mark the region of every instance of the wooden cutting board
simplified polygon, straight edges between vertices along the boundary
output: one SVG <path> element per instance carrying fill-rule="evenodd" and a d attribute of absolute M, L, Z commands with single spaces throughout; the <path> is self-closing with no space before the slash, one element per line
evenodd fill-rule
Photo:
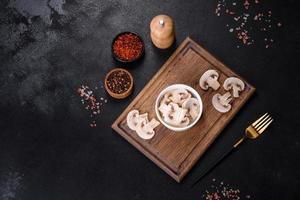
<path fill-rule="evenodd" d="M 112 125 L 112 128 L 167 173 L 177 181 L 180 182 L 210 145 L 234 116 L 246 102 L 256 89 L 248 83 L 241 77 L 235 73 L 218 60 L 199 45 L 189 38 L 184 41 L 143 89 Z M 128 128 L 126 121 L 126 117 L 129 111 L 136 109 L 143 113 L 147 112 L 150 119 L 155 117 L 157 119 L 155 112 L 155 101 L 161 90 L 170 85 L 177 83 L 186 84 L 194 88 L 201 96 L 203 103 L 203 112 L 201 117 L 197 124 L 189 130 L 182 132 L 174 132 L 166 128 L 161 124 L 155 129 L 156 135 L 150 140 L 144 140 L 138 137 L 136 133 Z M 204 72 L 209 69 L 214 69 L 218 71 L 220 76 L 219 81 L 221 85 L 227 77 L 234 76 L 239 78 L 245 82 L 245 89 L 238 98 L 233 101 L 231 110 L 227 114 L 222 114 L 216 111 L 211 102 L 212 96 L 216 93 L 224 94 L 225 90 L 221 87 L 216 91 L 211 90 L 203 91 L 198 84 L 199 79 Z"/>

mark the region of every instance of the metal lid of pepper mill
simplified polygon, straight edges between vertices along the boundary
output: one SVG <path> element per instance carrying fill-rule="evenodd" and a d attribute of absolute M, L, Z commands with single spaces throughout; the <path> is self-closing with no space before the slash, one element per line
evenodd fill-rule
<path fill-rule="evenodd" d="M 153 44 L 157 47 L 163 49 L 165 49 L 171 46 L 174 41 L 175 36 L 174 31 L 174 25 L 173 21 L 170 16 L 164 15 L 158 15 L 153 18 L 150 24 L 150 33 Z"/>

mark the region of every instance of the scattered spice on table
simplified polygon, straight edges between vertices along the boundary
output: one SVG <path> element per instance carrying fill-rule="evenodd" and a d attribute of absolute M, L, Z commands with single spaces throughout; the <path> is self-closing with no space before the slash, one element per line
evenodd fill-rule
<path fill-rule="evenodd" d="M 126 33 L 119 35 L 114 42 L 113 47 L 113 51 L 116 56 L 120 59 L 126 61 L 130 61 L 134 60 L 138 57 L 139 57 L 142 52 L 143 48 L 143 43 L 139 36 L 136 35 L 132 33 Z"/>
<path fill-rule="evenodd" d="M 226 184 L 223 182 L 217 183 L 216 179 L 212 179 L 212 183 L 213 182 L 207 190 L 206 188 L 205 194 L 202 195 L 202 199 L 209 200 L 236 200 L 247 199 L 251 199 L 251 196 L 248 194 L 243 196 L 240 190 L 241 189 L 234 188 L 228 184 Z"/>
<path fill-rule="evenodd" d="M 107 104 L 107 99 L 103 98 L 105 97 L 100 97 L 100 100 L 95 97 L 94 93 L 95 92 L 88 87 L 90 86 L 82 85 L 76 90 L 81 98 L 81 102 L 84 106 L 84 108 L 90 112 L 90 119 L 91 117 L 90 127 L 94 128 L 97 126 L 96 122 L 96 118 L 101 112 L 101 108 L 106 102 Z M 97 88 L 99 87 L 95 87 L 95 90 L 99 89 Z M 103 88 L 103 86 L 100 87 Z"/>
<path fill-rule="evenodd" d="M 271 37 L 272 32 L 277 28 L 282 26 L 282 23 L 280 21 L 276 21 L 272 15 L 272 10 L 262 10 L 261 2 L 258 0 L 243 0 L 239 1 L 233 0 L 218 0 L 217 7 L 216 5 L 215 13 L 218 17 L 225 16 L 231 19 L 232 23 L 226 25 L 229 32 L 234 34 L 236 38 L 240 41 L 242 45 L 247 46 L 254 44 L 258 34 L 260 35 L 263 34 L 266 39 L 262 41 L 265 48 L 271 47 L 274 41 Z M 237 49 L 241 46 L 237 45 Z"/>
<path fill-rule="evenodd" d="M 129 74 L 122 70 L 118 70 L 111 73 L 107 78 L 106 83 L 108 87 L 108 89 L 114 93 L 119 94 L 121 94 L 127 91 L 130 87 L 132 83 L 131 84 L 131 80 Z"/>

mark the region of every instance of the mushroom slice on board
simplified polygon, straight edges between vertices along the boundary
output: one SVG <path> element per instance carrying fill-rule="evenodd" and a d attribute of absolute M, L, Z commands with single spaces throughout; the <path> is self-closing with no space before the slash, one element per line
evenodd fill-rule
<path fill-rule="evenodd" d="M 188 99 L 187 99 L 183 102 L 182 107 L 188 110 L 189 115 L 194 119 L 198 116 L 200 107 L 198 100 L 195 98 L 190 98 Z"/>
<path fill-rule="evenodd" d="M 217 71 L 215 70 L 207 70 L 201 77 L 199 81 L 199 83 L 200 87 L 204 90 L 208 90 L 209 88 L 210 87 L 215 90 L 217 90 L 220 86 L 219 82 L 218 81 L 219 75 Z"/>
<path fill-rule="evenodd" d="M 139 115 L 139 111 L 137 110 L 133 110 L 129 112 L 127 116 L 127 123 L 128 127 L 132 130 L 136 130 L 137 126 L 142 122 L 143 122 L 147 123 L 148 121 L 148 115 L 149 114 L 145 113 L 141 115 Z"/>
<path fill-rule="evenodd" d="M 243 81 L 238 78 L 234 77 L 230 77 L 225 80 L 223 85 L 224 89 L 228 91 L 228 90 L 232 89 L 233 93 L 233 97 L 237 98 L 238 96 L 239 98 L 239 93 L 243 91 L 245 87 L 245 85 Z"/>
<path fill-rule="evenodd" d="M 212 99 L 212 103 L 215 109 L 220 112 L 222 113 L 226 113 L 227 112 L 231 109 L 231 104 L 229 103 L 233 100 L 232 99 L 230 92 L 228 92 L 223 95 L 222 95 L 218 93 L 214 95 Z"/>
<path fill-rule="evenodd" d="M 155 134 L 154 128 L 156 128 L 160 123 L 156 120 L 154 118 L 149 122 L 145 122 L 143 121 L 142 123 L 138 124 L 136 131 L 137 135 L 143 139 L 147 140 L 152 138 Z"/>

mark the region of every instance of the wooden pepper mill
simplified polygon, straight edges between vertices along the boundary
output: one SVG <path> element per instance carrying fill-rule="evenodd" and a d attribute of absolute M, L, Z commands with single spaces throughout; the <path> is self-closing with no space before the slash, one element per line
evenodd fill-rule
<path fill-rule="evenodd" d="M 165 49 L 169 47 L 173 44 L 175 38 L 174 25 L 173 21 L 169 16 L 165 15 L 158 15 L 153 18 L 150 24 L 150 33 L 153 44 L 157 47 L 161 49 Z"/>

